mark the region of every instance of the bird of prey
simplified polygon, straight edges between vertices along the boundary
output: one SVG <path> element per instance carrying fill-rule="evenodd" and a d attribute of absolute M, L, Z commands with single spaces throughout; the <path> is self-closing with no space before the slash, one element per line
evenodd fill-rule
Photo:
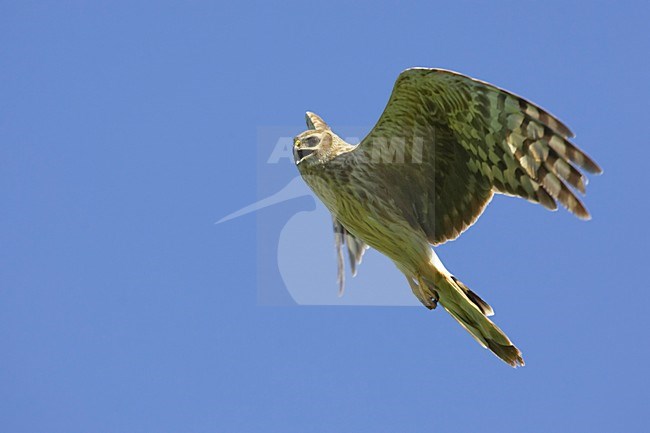
<path fill-rule="evenodd" d="M 478 219 L 495 193 L 521 197 L 552 210 L 557 209 L 557 201 L 579 218 L 590 219 L 589 213 L 576 195 L 576 190 L 584 194 L 587 180 L 578 168 L 594 174 L 602 172 L 597 164 L 568 140 L 574 135 L 566 125 L 542 108 L 512 93 L 485 82 L 448 70 L 411 67 L 400 74 L 381 117 L 368 135 L 356 146 L 345 143 L 317 114 L 306 113 L 308 129 L 294 138 L 293 151 L 295 162 L 302 177 L 332 214 L 339 265 L 339 291 L 343 290 L 343 245 L 347 246 L 353 276 L 365 250 L 369 246 L 388 256 L 405 276 L 415 296 L 430 310 L 439 303 L 484 347 L 513 367 L 525 365 L 521 353 L 504 333 L 488 317 L 494 314 L 491 307 L 445 268 L 431 247 L 455 239 Z"/>

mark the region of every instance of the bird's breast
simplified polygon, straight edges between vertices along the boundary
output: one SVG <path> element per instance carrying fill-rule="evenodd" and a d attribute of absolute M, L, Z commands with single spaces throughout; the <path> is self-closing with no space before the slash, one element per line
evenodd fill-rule
<path fill-rule="evenodd" d="M 408 215 L 408 210 L 401 207 L 390 188 L 382 184 L 373 172 L 372 166 L 348 168 L 344 173 L 338 170 L 329 170 L 319 173 L 303 174 L 303 178 L 336 219 L 344 225 L 353 235 L 397 262 L 411 267 L 411 263 L 419 263 L 423 260 L 428 260 L 430 249 L 426 236 L 419 227 L 415 227 L 408 221 L 413 219 Z"/>

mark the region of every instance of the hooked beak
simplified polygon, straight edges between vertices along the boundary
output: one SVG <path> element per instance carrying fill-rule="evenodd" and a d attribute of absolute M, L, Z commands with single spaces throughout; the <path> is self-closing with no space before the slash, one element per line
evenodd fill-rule
<path fill-rule="evenodd" d="M 293 149 L 294 159 L 296 161 L 296 165 L 298 165 L 308 157 L 312 155 L 315 150 L 317 150 L 317 147 L 300 147 L 300 140 L 296 138 L 294 141 L 294 145 Z"/>

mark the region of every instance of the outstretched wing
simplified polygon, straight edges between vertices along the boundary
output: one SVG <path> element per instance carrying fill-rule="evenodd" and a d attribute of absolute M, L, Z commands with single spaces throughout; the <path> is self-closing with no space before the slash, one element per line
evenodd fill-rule
<path fill-rule="evenodd" d="M 559 202 L 580 218 L 589 218 L 589 213 L 571 188 L 584 193 L 587 180 L 576 167 L 592 173 L 601 173 L 600 169 L 591 159 L 568 140 L 574 134 L 563 123 L 543 109 L 518 96 L 489 84 L 454 72 L 438 69 L 413 68 L 402 72 L 396 82 L 388 104 L 375 127 L 355 150 L 374 156 L 388 145 L 394 155 L 396 143 L 400 146 L 404 163 L 384 163 L 381 168 L 389 177 L 403 182 L 403 199 L 413 204 L 414 218 L 434 245 L 456 238 L 478 218 L 495 192 L 521 197 L 554 210 Z"/>

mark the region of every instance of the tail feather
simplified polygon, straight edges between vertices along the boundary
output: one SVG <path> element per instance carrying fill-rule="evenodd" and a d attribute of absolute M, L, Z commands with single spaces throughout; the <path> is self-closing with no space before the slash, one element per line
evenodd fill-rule
<path fill-rule="evenodd" d="M 484 315 L 489 316 L 495 315 L 492 307 L 477 294 L 471 290 L 455 277 L 452 275 L 451 277 L 456 284 L 462 289 L 467 297 L 482 311 Z"/>
<path fill-rule="evenodd" d="M 439 302 L 483 347 L 488 349 L 505 362 L 514 367 L 523 366 L 524 362 L 521 352 L 516 348 L 503 331 L 492 322 L 487 316 L 493 312 L 490 306 L 477 295 L 452 276 L 450 275 L 442 280 L 442 284 L 438 284 L 436 290 L 439 294 Z"/>
<path fill-rule="evenodd" d="M 519 349 L 512 344 L 508 345 L 502 345 L 491 340 L 488 340 L 488 348 L 496 355 L 501 359 L 513 367 L 521 366 L 525 365 L 522 355 Z"/>

